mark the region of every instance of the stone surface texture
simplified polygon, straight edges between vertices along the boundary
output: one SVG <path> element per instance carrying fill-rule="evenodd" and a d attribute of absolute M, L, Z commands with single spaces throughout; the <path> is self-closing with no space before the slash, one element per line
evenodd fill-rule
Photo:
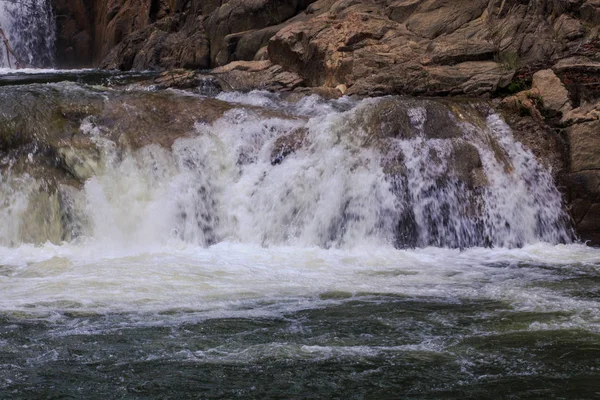
<path fill-rule="evenodd" d="M 582 237 L 600 245 L 600 199 L 598 193 L 600 146 L 600 1 L 596 0 L 100 0 L 93 2 L 81 0 L 53 0 L 57 18 L 58 60 L 61 67 L 91 66 L 114 69 L 163 70 L 182 68 L 193 70 L 211 70 L 220 90 L 241 90 L 262 89 L 300 93 L 321 93 L 329 97 L 344 95 L 374 96 L 392 94 L 420 96 L 470 96 L 490 98 L 505 115 L 520 140 L 532 149 L 541 162 L 550 167 L 567 199 L 575 225 Z M 199 77 L 179 78 L 179 85 L 192 85 Z M 169 86 L 170 78 L 164 77 L 159 87 Z"/>

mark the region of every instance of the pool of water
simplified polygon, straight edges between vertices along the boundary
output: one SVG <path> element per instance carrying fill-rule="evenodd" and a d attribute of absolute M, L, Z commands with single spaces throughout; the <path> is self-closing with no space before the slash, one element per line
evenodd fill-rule
<path fill-rule="evenodd" d="M 464 251 L 434 248 L 401 251 L 386 247 L 345 250 L 285 247 L 268 248 L 223 242 L 207 249 L 179 243 L 152 249 L 121 249 L 89 244 L 27 246 L 0 249 L 0 389 L 3 398 L 348 398 L 352 399 L 423 398 L 598 398 L 600 389 L 600 250 L 578 245 L 532 245 L 519 249 L 469 249 Z"/>

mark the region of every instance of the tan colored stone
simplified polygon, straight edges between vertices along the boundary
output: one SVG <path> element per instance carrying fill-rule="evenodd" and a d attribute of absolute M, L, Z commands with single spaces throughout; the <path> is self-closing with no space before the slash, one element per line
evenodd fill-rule
<path fill-rule="evenodd" d="M 585 122 L 600 120 L 600 102 L 598 103 L 587 103 L 577 108 L 572 110 L 565 114 L 561 120 L 561 124 L 565 125 L 578 124 Z"/>
<path fill-rule="evenodd" d="M 568 130 L 568 134 L 570 146 L 570 152 L 571 172 L 577 172 L 587 170 L 600 170 L 600 121 L 594 121 L 571 126 Z"/>
<path fill-rule="evenodd" d="M 583 36 L 584 32 L 583 26 L 579 20 L 573 18 L 566 14 L 562 14 L 555 22 L 553 26 L 554 31 L 558 38 L 562 40 L 568 39 L 575 39 Z"/>
<path fill-rule="evenodd" d="M 224 66 L 213 69 L 211 73 L 218 77 L 231 90 L 249 90 L 258 89 L 280 91 L 290 91 L 296 88 L 304 85 L 304 80 L 296 73 L 285 70 L 279 65 L 275 65 L 270 61 L 267 60 L 263 61 L 238 61 L 230 63 Z"/>
<path fill-rule="evenodd" d="M 560 112 L 564 114 L 568 112 L 572 109 L 571 103 L 569 99 L 569 94 L 561 80 L 556 76 L 552 70 L 547 69 L 536 72 L 533 76 L 532 87 L 537 90 L 543 101 L 543 107 L 556 112 Z"/>

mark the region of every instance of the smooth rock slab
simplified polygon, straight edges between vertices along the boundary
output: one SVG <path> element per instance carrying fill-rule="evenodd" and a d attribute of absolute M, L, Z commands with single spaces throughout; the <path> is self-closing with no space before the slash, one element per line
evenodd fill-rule
<path fill-rule="evenodd" d="M 543 104 L 544 108 L 557 112 L 565 113 L 569 112 L 572 108 L 569 98 L 569 93 L 561 81 L 552 70 L 547 69 L 536 72 L 533 76 L 532 88 L 539 90 L 538 91 L 543 100 Z"/>
<path fill-rule="evenodd" d="M 570 152 L 571 172 L 577 172 L 587 170 L 600 170 L 600 121 L 596 121 L 575 125 L 569 128 L 568 134 L 570 145 Z"/>

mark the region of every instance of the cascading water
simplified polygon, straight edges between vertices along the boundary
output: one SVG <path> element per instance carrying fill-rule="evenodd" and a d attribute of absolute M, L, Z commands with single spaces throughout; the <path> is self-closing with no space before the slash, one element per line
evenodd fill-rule
<path fill-rule="evenodd" d="M 50 0 L 0 0 L 0 27 L 4 32 L 15 55 L 7 51 L 4 42 L 0 39 L 0 68 L 16 68 L 21 63 L 20 67 L 51 67 L 54 61 L 55 24 L 52 6 Z"/>
<path fill-rule="evenodd" d="M 326 101 L 312 95 L 295 102 L 265 92 L 219 94 L 216 99 L 177 91 L 118 90 L 63 83 L 1 88 L 0 129 L 0 391 L 10 398 L 96 396 L 165 398 L 528 398 L 550 390 L 559 397 L 593 398 L 598 391 L 598 357 L 600 353 L 599 250 L 576 244 L 559 194 L 548 171 L 515 139 L 505 122 L 483 102 L 391 98 Z"/>
<path fill-rule="evenodd" d="M 102 136 L 103 127 L 88 119 L 82 126 L 82 134 L 91 137 L 101 151 L 105 170 L 85 182 L 82 194 L 86 208 L 65 219 L 71 221 L 85 215 L 87 229 L 79 233 L 98 241 L 113 240 L 117 243 L 162 243 L 174 239 L 205 246 L 224 241 L 258 244 L 352 248 L 370 243 L 378 245 L 459 247 L 486 246 L 514 247 L 538 242 L 569 243 L 572 237 L 559 193 L 554 186 L 551 177 L 529 152 L 515 142 L 509 128 L 493 112 L 474 122 L 460 121 L 446 108 L 445 114 L 456 133 L 434 136 L 424 126 L 440 112 L 440 104 L 397 99 L 367 100 L 354 104 L 348 101 L 326 104 L 309 97 L 296 105 L 287 104 L 286 111 L 291 117 L 265 117 L 242 107 L 231 109 L 213 124 L 197 123 L 193 137 L 178 139 L 170 150 L 154 145 L 123 154 L 114 142 Z M 371 119 L 388 103 L 397 108 L 398 116 L 406 114 L 406 134 L 393 133 L 375 140 L 369 129 L 381 129 Z M 300 142 L 283 157 L 277 158 L 278 148 L 295 137 Z M 14 236 L 6 244 L 19 242 L 13 227 L 0 237 Z M 247 98 L 256 102 L 264 95 L 257 94 Z M 12 219 L 22 218 L 18 212 L 12 212 Z M 6 227 L 19 226 L 17 220 Z"/>

